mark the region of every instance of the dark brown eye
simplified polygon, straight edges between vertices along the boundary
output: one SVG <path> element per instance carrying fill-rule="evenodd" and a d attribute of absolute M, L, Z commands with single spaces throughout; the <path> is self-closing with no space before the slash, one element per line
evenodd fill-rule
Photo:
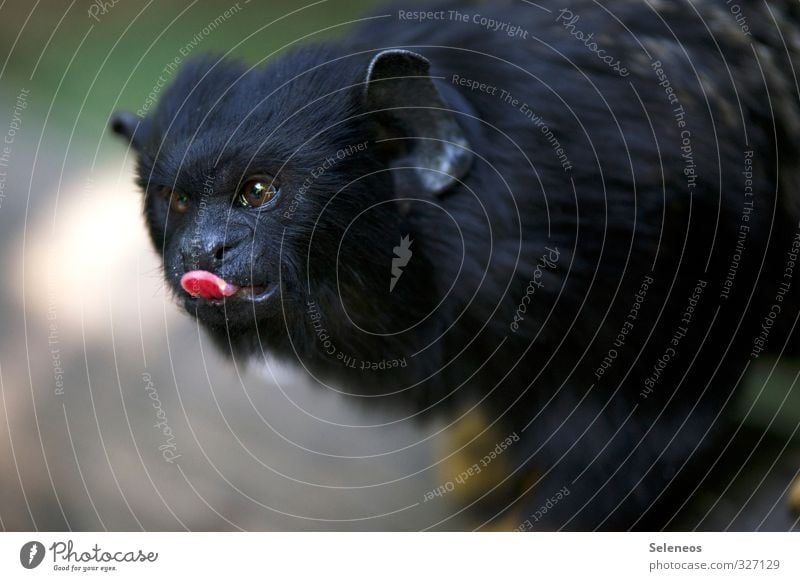
<path fill-rule="evenodd" d="M 247 180 L 240 189 L 237 198 L 237 202 L 244 207 L 257 208 L 269 203 L 278 193 L 277 187 L 272 179 L 266 176 L 262 176 Z"/>
<path fill-rule="evenodd" d="M 182 214 L 186 213 L 189 209 L 190 201 L 189 197 L 185 194 L 173 190 L 167 187 L 162 189 L 162 194 L 169 202 L 171 210 L 177 213 Z"/>

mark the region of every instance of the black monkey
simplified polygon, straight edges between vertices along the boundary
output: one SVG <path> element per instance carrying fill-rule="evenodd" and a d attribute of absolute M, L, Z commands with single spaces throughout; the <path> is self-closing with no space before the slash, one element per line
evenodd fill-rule
<path fill-rule="evenodd" d="M 170 287 L 223 351 L 237 357 L 273 356 L 299 364 L 316 379 L 421 418 L 477 405 L 501 439 L 510 434 L 503 485 L 470 506 L 494 522 L 511 506 L 515 528 L 578 529 L 658 528 L 669 525 L 677 507 L 699 486 L 726 433 L 724 418 L 750 362 L 767 351 L 789 349 L 797 302 L 799 113 L 796 70 L 800 17 L 796 3 L 742 1 L 737 15 L 723 2 L 553 1 L 389 7 L 342 39 L 303 46 L 259 67 L 207 57 L 188 62 L 150 115 L 116 114 L 111 126 L 136 149 L 147 224 Z"/>

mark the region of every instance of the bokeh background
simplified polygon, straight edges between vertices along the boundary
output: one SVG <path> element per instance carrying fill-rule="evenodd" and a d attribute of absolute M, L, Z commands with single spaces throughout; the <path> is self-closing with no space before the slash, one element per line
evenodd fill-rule
<path fill-rule="evenodd" d="M 107 131 L 108 118 L 115 109 L 142 109 L 166 65 L 194 41 L 192 53 L 225 52 L 253 63 L 300 40 L 341 34 L 374 3 L 362 0 L 304 2 L 123 0 L 95 3 L 84 0 L 8 1 L 0 3 L 0 135 L 8 149 L 0 166 L 0 329 L 0 530 L 232 530 L 469 529 L 481 525 L 464 517 L 458 497 L 422 502 L 425 493 L 439 485 L 454 444 L 445 423 L 413 424 L 385 410 L 368 410 L 311 383 L 295 371 L 268 364 L 236 367 L 213 351 L 202 331 L 170 301 L 140 216 L 140 197 L 132 182 L 133 162 L 125 146 Z M 742 389 L 750 392 L 741 411 L 742 430 L 752 434 L 752 445 L 716 489 L 725 492 L 722 502 L 697 497 L 687 508 L 709 528 L 789 528 L 778 506 L 786 483 L 800 466 L 797 435 L 800 415 L 796 360 L 787 359 L 774 369 L 771 361 L 760 361 Z M 205 35 L 202 30 L 237 3 L 236 13 Z M 165 437 L 160 421 L 167 422 L 172 437 Z M 167 448 L 177 459 L 164 460 Z"/>

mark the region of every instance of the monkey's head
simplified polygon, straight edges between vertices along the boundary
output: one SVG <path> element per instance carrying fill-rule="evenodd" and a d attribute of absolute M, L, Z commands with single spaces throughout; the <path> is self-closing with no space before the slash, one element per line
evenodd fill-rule
<path fill-rule="evenodd" d="M 127 139 L 138 158 L 138 183 L 144 192 L 144 211 L 152 242 L 162 257 L 166 281 L 188 312 L 197 317 L 222 347 L 233 353 L 266 349 L 289 352 L 323 348 L 312 334 L 321 316 L 329 334 L 352 335 L 355 328 L 365 342 L 382 333 L 396 333 L 425 316 L 437 293 L 431 281 L 431 264 L 421 257 L 405 266 L 410 270 L 399 280 L 394 266 L 425 245 L 410 207 L 431 202 L 457 184 L 472 162 L 462 131 L 428 73 L 428 60 L 409 51 L 391 50 L 336 57 L 322 47 L 308 47 L 260 68 L 207 57 L 187 62 L 160 97 L 158 107 L 146 114 L 118 113 L 110 120 L 113 131 Z"/>

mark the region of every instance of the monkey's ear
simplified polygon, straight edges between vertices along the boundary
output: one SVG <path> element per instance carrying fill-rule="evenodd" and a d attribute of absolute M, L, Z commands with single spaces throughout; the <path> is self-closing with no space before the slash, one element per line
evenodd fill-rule
<path fill-rule="evenodd" d="M 413 166 L 424 190 L 433 195 L 439 195 L 457 183 L 469 171 L 473 158 L 469 144 L 455 118 L 442 98 L 429 74 L 430 62 L 422 56 L 408 50 L 390 49 L 378 53 L 369 64 L 365 86 L 365 99 L 369 110 L 375 112 L 383 134 L 392 139 L 404 141 L 398 149 L 407 152 L 403 157 L 404 164 Z"/>
<path fill-rule="evenodd" d="M 121 136 L 132 145 L 134 149 L 139 149 L 139 145 L 140 139 L 137 139 L 137 130 L 139 127 L 142 119 L 133 113 L 126 111 L 118 111 L 112 115 L 109 121 L 109 126 L 113 132 Z"/>

